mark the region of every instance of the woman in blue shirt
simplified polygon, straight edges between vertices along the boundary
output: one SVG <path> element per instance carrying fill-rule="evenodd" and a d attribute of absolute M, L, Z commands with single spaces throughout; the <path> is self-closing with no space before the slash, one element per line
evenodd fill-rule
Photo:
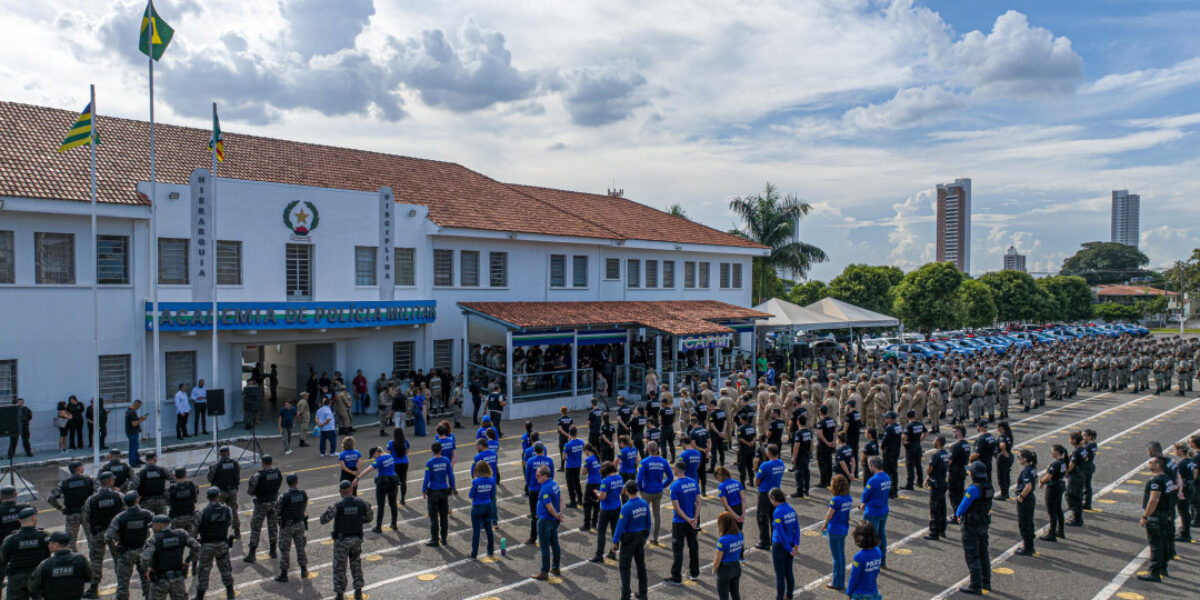
<path fill-rule="evenodd" d="M 718 482 L 718 495 L 726 511 L 730 512 L 734 515 L 738 530 L 741 531 L 744 523 L 744 490 L 740 481 L 732 477 L 730 471 L 724 466 L 715 468 L 715 475 Z"/>
<path fill-rule="evenodd" d="M 850 494 L 850 488 L 848 479 L 840 474 L 833 477 L 830 489 L 833 496 L 829 503 L 829 508 L 821 532 L 827 535 L 833 562 L 832 582 L 826 588 L 839 591 L 844 589 L 845 565 L 845 538 L 849 529 L 849 516 L 853 506 L 853 500 Z"/>
<path fill-rule="evenodd" d="M 407 475 L 409 464 L 409 459 L 408 455 L 409 443 L 406 438 L 402 427 L 395 427 L 393 434 L 393 439 L 388 443 L 387 450 L 393 456 L 395 468 L 399 486 L 399 504 L 406 505 L 405 501 L 407 490 Z"/>
<path fill-rule="evenodd" d="M 435 441 L 441 444 L 442 448 L 441 455 L 451 461 L 452 468 L 456 463 L 456 439 L 449 421 L 444 420 L 440 422 L 435 430 Z"/>
<path fill-rule="evenodd" d="M 385 507 L 390 507 L 392 531 L 397 531 L 397 507 L 396 500 L 398 484 L 395 468 L 395 459 L 393 455 L 385 452 L 380 448 L 373 448 L 369 454 L 372 463 L 364 468 L 354 481 L 356 486 L 359 480 L 373 470 L 377 473 L 375 480 L 376 504 L 378 510 L 376 514 L 376 525 L 372 531 L 376 533 L 381 533 Z"/>
<path fill-rule="evenodd" d="M 628 436 L 621 436 L 619 441 L 620 445 L 620 449 L 618 453 L 619 467 L 618 473 L 625 482 L 635 479 L 639 455 L 630 437 Z"/>
<path fill-rule="evenodd" d="M 727 510 L 719 515 L 717 521 L 719 537 L 716 547 L 716 551 L 712 568 L 713 572 L 717 577 L 717 591 L 719 600 L 740 600 L 741 555 L 744 544 L 744 540 L 737 517 L 734 513 Z"/>
<path fill-rule="evenodd" d="M 418 388 L 412 397 L 414 426 L 414 435 L 417 437 L 426 437 L 426 419 L 425 404 L 427 396 L 425 388 Z"/>
<path fill-rule="evenodd" d="M 361 452 L 355 449 L 355 442 L 353 437 L 348 436 L 342 442 L 343 450 L 338 454 L 338 458 L 340 469 L 340 480 L 354 481 L 357 477 L 358 473 L 358 463 L 361 458 Z M 355 496 L 357 493 L 357 489 L 355 489 Z"/>
<path fill-rule="evenodd" d="M 533 438 L 533 427 L 534 425 L 532 421 L 527 420 L 524 425 L 525 431 L 521 438 L 522 446 L 522 454 L 529 450 L 537 440 Z"/>
<path fill-rule="evenodd" d="M 877 579 L 882 562 L 882 554 L 879 548 L 879 539 L 871 522 L 864 520 L 857 525 L 853 534 L 854 541 L 861 549 L 854 556 L 846 592 L 848 597 L 852 600 L 881 600 L 882 598 L 878 590 Z"/>
<path fill-rule="evenodd" d="M 474 468 L 474 476 L 469 493 L 472 504 L 471 512 L 472 540 L 470 558 L 474 560 L 477 556 L 481 529 L 487 532 L 487 556 L 493 556 L 494 546 L 494 535 L 492 527 L 492 508 L 496 500 L 496 483 L 490 467 L 486 461 L 478 461 Z"/>
<path fill-rule="evenodd" d="M 769 499 L 774 509 L 772 517 L 772 558 L 776 579 L 776 600 L 789 599 L 793 597 L 795 583 L 793 566 L 794 558 L 800 551 L 799 545 L 801 536 L 798 516 L 794 509 L 786 503 L 786 496 L 782 489 L 775 487 L 769 491 Z"/>

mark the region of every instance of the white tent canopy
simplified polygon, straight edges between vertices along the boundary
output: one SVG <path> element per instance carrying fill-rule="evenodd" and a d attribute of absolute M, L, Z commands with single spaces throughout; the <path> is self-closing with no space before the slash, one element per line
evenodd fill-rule
<path fill-rule="evenodd" d="M 833 327 L 887 327 L 900 325 L 898 319 L 872 311 L 832 298 L 828 297 L 801 308 L 824 315 L 827 319 L 836 323 Z M 759 309 L 769 312 L 765 309 Z"/>
<path fill-rule="evenodd" d="M 802 330 L 839 328 L 848 326 L 843 321 L 812 309 L 797 305 L 778 298 L 774 298 L 754 307 L 754 310 L 770 313 L 772 318 L 757 323 L 757 330 Z"/>

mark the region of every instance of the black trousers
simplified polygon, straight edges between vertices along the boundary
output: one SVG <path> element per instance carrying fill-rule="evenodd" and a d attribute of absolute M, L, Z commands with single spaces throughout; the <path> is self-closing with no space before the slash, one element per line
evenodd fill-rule
<path fill-rule="evenodd" d="M 638 580 L 638 597 L 643 598 L 647 597 L 648 578 L 645 558 L 646 531 L 624 533 L 621 538 L 618 558 L 621 583 L 621 600 L 631 600 L 631 580 L 633 568 L 636 564 Z"/>
<path fill-rule="evenodd" d="M 794 460 L 796 489 L 797 492 L 808 495 L 810 487 L 810 477 L 809 456 L 805 455 L 801 455 Z"/>
<path fill-rule="evenodd" d="M 1023 542 L 1024 549 L 1030 551 L 1034 551 L 1034 539 L 1036 530 L 1034 521 L 1035 505 L 1035 499 L 1032 493 L 1023 501 L 1019 501 L 1017 507 L 1019 532 Z"/>
<path fill-rule="evenodd" d="M 498 437 L 502 437 L 503 435 L 501 428 L 502 411 L 491 410 L 489 413 L 490 419 L 491 417 L 492 426 L 496 428 Z"/>
<path fill-rule="evenodd" d="M 820 479 L 818 485 L 819 488 L 825 488 L 830 486 L 832 474 L 832 450 L 823 444 L 819 444 L 817 450 L 817 460 Z"/>
<path fill-rule="evenodd" d="M 949 505 L 956 507 L 961 503 L 965 490 L 965 473 L 959 473 L 951 471 L 949 475 L 947 486 Z"/>
<path fill-rule="evenodd" d="M 1084 498 L 1083 502 L 1085 511 L 1092 508 L 1093 488 L 1093 478 L 1095 470 L 1095 466 L 1094 463 L 1087 463 L 1085 471 Z"/>
<path fill-rule="evenodd" d="M 1082 523 L 1083 519 L 1084 482 L 1084 478 L 1082 474 L 1069 479 L 1067 489 L 1066 496 L 1068 507 L 1072 514 L 1072 518 L 1074 522 Z"/>
<path fill-rule="evenodd" d="M 898 494 L 898 487 L 895 483 L 899 481 L 898 474 L 898 465 L 899 455 L 898 451 L 885 451 L 883 454 L 883 467 L 884 471 L 889 477 L 893 483 L 890 494 L 890 498 L 896 498 Z"/>
<path fill-rule="evenodd" d="M 591 528 L 596 526 L 597 521 L 600 511 L 600 502 L 595 493 L 599 488 L 599 484 L 587 484 L 583 493 L 583 522 L 585 528 Z"/>
<path fill-rule="evenodd" d="M 930 495 L 930 533 L 939 536 L 945 536 L 947 508 L 946 499 L 947 487 L 944 482 L 931 482 Z"/>
<path fill-rule="evenodd" d="M 771 521 L 774 509 L 770 501 L 768 493 L 759 491 L 757 495 L 758 499 L 756 514 L 756 519 L 759 530 L 759 545 L 769 547 L 771 543 L 772 526 Z"/>
<path fill-rule="evenodd" d="M 741 564 L 739 561 L 722 562 L 717 571 L 717 592 L 719 600 L 740 600 L 740 578 L 742 573 Z"/>
<path fill-rule="evenodd" d="M 7 457 L 12 458 L 15 454 L 18 443 L 18 437 L 23 445 L 24 450 L 27 455 L 32 455 L 31 447 L 29 439 L 30 431 L 27 425 L 22 428 L 19 436 L 15 436 L 10 437 L 10 445 Z"/>
<path fill-rule="evenodd" d="M 1184 489 L 1185 499 L 1175 501 L 1177 512 L 1180 518 L 1181 524 L 1178 530 L 1180 537 L 1191 538 L 1191 527 L 1192 523 L 1191 510 L 1192 498 L 1196 491 L 1190 488 L 1188 483 L 1184 482 Z"/>
<path fill-rule="evenodd" d="M 1013 462 L 1011 455 L 1008 459 L 1002 456 L 997 456 L 996 461 L 996 469 L 998 485 L 998 495 L 1001 500 L 1006 499 L 1010 496 L 1011 478 L 1011 469 Z"/>
<path fill-rule="evenodd" d="M 207 402 L 197 402 L 193 412 L 193 435 L 198 435 L 202 430 L 204 434 L 208 434 L 206 417 L 207 417 Z"/>
<path fill-rule="evenodd" d="M 990 556 L 988 545 L 989 541 L 988 525 L 983 524 L 979 525 L 967 524 L 962 527 L 961 537 L 964 556 L 970 575 L 970 585 L 977 588 L 990 588 L 991 575 Z"/>
<path fill-rule="evenodd" d="M 670 577 L 676 581 L 682 580 L 682 571 L 684 548 L 686 543 L 689 556 L 689 576 L 698 577 L 699 573 L 699 558 L 697 530 L 687 523 L 672 523 L 672 545 L 673 559 Z"/>
<path fill-rule="evenodd" d="M 182 439 L 188 436 L 188 422 L 190 413 L 176 414 L 176 434 L 177 438 Z"/>
<path fill-rule="evenodd" d="M 395 463 L 395 468 L 397 475 L 399 490 L 399 500 L 402 505 L 405 501 L 408 486 L 407 479 L 407 475 L 409 463 L 405 462 L 406 463 Z"/>
<path fill-rule="evenodd" d="M 381 528 L 384 518 L 385 507 L 390 508 L 391 514 L 391 521 L 394 530 L 396 528 L 398 507 L 397 502 L 398 481 L 396 476 L 381 476 L 376 479 L 376 528 Z"/>
<path fill-rule="evenodd" d="M 1152 574 L 1164 575 L 1167 571 L 1168 562 L 1172 559 L 1173 555 L 1171 548 L 1172 529 L 1162 522 L 1156 514 L 1148 519 L 1146 530 L 1150 551 L 1150 570 Z"/>
<path fill-rule="evenodd" d="M 534 540 L 538 539 L 537 524 L 538 520 L 537 515 L 537 506 L 538 492 L 536 492 L 531 490 L 527 492 L 527 496 L 530 519 L 530 539 Z"/>
<path fill-rule="evenodd" d="M 596 526 L 597 538 L 595 558 L 600 558 L 604 555 L 604 551 L 607 542 L 615 530 L 616 525 L 620 515 L 620 509 L 600 510 Z"/>
<path fill-rule="evenodd" d="M 753 466 L 753 452 L 749 451 L 739 450 L 737 458 L 738 478 L 744 488 L 748 479 L 752 481 L 755 474 Z"/>
<path fill-rule="evenodd" d="M 1045 501 L 1049 517 L 1049 536 L 1064 537 L 1064 524 L 1065 518 L 1062 506 L 1062 499 L 1064 492 L 1063 484 L 1059 483 L 1045 486 Z"/>
<path fill-rule="evenodd" d="M 713 435 L 710 444 L 712 446 L 711 451 L 712 451 L 709 469 L 710 472 L 714 472 L 717 465 L 724 466 L 725 462 L 725 442 L 719 436 Z"/>
<path fill-rule="evenodd" d="M 428 495 L 427 507 L 430 523 L 431 541 L 445 543 L 448 532 L 448 522 L 449 506 L 448 499 L 450 494 L 449 490 L 429 490 Z"/>
<path fill-rule="evenodd" d="M 566 480 L 569 496 L 569 504 L 573 506 L 577 506 L 583 502 L 583 494 L 581 485 L 580 474 L 581 469 L 577 467 L 566 469 Z"/>
<path fill-rule="evenodd" d="M 662 437 L 665 447 L 669 450 L 669 462 L 674 463 L 676 459 L 676 450 L 675 446 L 676 434 L 673 428 L 667 428 L 662 430 Z M 668 453 L 660 449 L 660 455 L 666 457 Z"/>
<path fill-rule="evenodd" d="M 906 447 L 906 488 L 912 488 L 915 480 L 915 487 L 922 487 L 924 479 L 924 472 L 922 468 L 922 451 L 920 447 Z M 895 484 L 892 485 L 894 490 Z"/>
<path fill-rule="evenodd" d="M 706 455 L 699 466 L 698 473 L 698 477 L 702 495 L 707 494 L 707 465 L 712 459 L 712 457 Z"/>

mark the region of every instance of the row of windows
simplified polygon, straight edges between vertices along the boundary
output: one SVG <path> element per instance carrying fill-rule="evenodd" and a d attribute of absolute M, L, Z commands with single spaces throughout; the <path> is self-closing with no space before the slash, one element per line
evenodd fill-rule
<path fill-rule="evenodd" d="M 131 376 L 131 355 L 127 354 L 118 355 L 99 355 L 99 396 L 110 406 L 130 402 Z M 8 405 L 14 402 L 19 395 L 17 376 L 18 361 L 14 359 L 0 361 L 0 405 Z"/>
<path fill-rule="evenodd" d="M 626 285 L 630 288 L 676 288 L 676 261 L 648 259 L 626 259 Z M 712 262 L 683 261 L 683 288 L 688 289 L 710 289 L 710 271 Z M 719 289 L 742 289 L 742 263 L 719 263 Z M 608 258 L 606 262 L 605 278 L 609 280 L 620 280 L 620 259 Z"/>

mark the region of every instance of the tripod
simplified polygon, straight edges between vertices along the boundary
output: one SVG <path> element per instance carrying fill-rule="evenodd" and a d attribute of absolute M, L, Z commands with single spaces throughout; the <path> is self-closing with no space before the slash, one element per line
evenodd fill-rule
<path fill-rule="evenodd" d="M 242 451 L 236 460 L 240 463 L 246 452 L 253 451 L 258 454 L 252 454 L 252 459 L 256 459 L 264 454 L 264 452 L 258 439 L 256 433 L 257 419 L 247 421 L 251 432 L 251 438 L 250 442 Z"/>
<path fill-rule="evenodd" d="M 203 460 L 199 463 L 193 476 L 198 476 L 203 468 L 214 455 L 217 451 L 219 447 L 219 438 L 217 416 L 212 416 L 213 438 L 213 443 Z"/>
<path fill-rule="evenodd" d="M 16 481 L 18 474 L 17 470 L 15 466 L 14 456 L 9 455 L 8 460 L 9 464 L 8 469 L 8 477 L 10 481 L 10 486 L 16 488 Z M 20 476 L 21 484 L 30 495 L 31 499 L 40 499 L 40 497 L 35 490 L 31 489 L 25 478 Z"/>

